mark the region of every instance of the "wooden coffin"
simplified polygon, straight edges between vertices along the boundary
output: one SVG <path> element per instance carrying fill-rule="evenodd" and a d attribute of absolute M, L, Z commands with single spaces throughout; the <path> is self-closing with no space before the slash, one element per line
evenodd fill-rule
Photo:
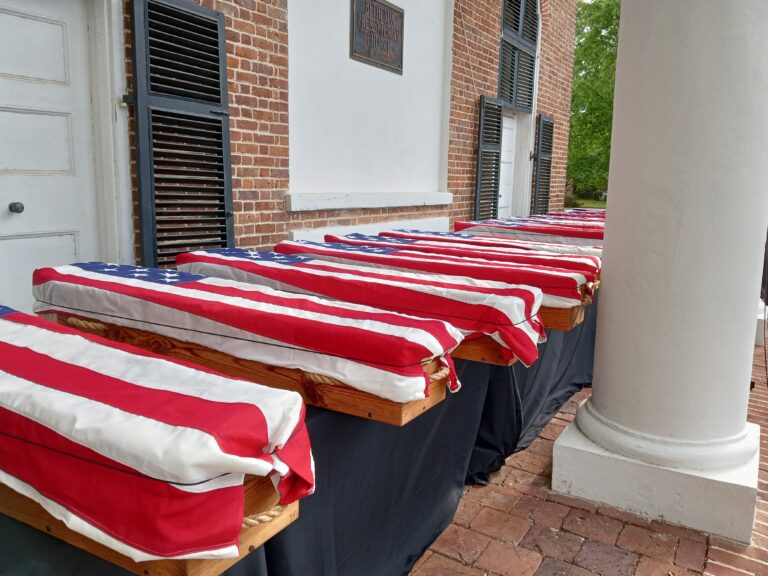
<path fill-rule="evenodd" d="M 426 399 L 402 403 L 395 402 L 351 387 L 335 379 L 294 369 L 273 366 L 256 361 L 238 358 L 206 347 L 139 329 L 119 326 L 71 314 L 60 313 L 43 315 L 61 324 L 115 341 L 133 345 L 161 354 L 200 365 L 227 375 L 272 387 L 295 391 L 301 394 L 306 404 L 398 426 L 402 426 L 446 398 L 448 369 L 435 360 L 425 363 L 424 370 L 430 377 L 429 393 Z"/>
<path fill-rule="evenodd" d="M 66 527 L 64 523 L 52 516 L 37 503 L 0 483 L 0 512 L 19 521 L 51 535 L 87 552 L 142 576 L 218 576 L 298 518 L 299 514 L 299 501 L 294 502 L 286 506 L 278 505 L 279 497 L 269 477 L 246 477 L 244 492 L 245 515 L 239 537 L 239 556 L 235 558 L 203 560 L 176 560 L 172 559 L 137 562 Z"/>
<path fill-rule="evenodd" d="M 505 360 L 501 351 L 503 347 L 487 335 L 483 335 L 470 340 L 465 340 L 451 353 L 454 358 L 474 361 L 503 366 L 511 366 L 519 360 L 515 357 L 509 360 Z"/>

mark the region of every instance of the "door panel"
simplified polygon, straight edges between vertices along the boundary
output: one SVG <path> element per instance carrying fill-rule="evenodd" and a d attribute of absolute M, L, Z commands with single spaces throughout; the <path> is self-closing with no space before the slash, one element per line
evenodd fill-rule
<path fill-rule="evenodd" d="M 503 119 L 500 176 L 498 215 L 500 218 L 512 216 L 512 206 L 513 188 L 515 177 L 516 154 L 517 144 L 517 117 L 513 115 L 505 115 Z"/>
<path fill-rule="evenodd" d="M 62 232 L 25 235 L 0 236 L 0 270 L 8 270 L 14 273 L 0 275 L 0 302 L 13 301 L 15 308 L 20 309 L 31 310 L 33 302 L 31 290 L 18 290 L 19 278 L 30 279 L 34 270 L 39 267 L 56 265 L 76 260 L 78 252 L 78 240 L 76 232 Z M 34 253 L 33 260 L 28 257 L 29 253 Z"/>
<path fill-rule="evenodd" d="M 31 307 L 31 271 L 36 267 L 73 261 L 98 259 L 96 211 L 93 171 L 93 132 L 91 108 L 87 16 L 84 0 L 0 0 L 0 303 L 28 311 Z M 12 213 L 7 207 L 15 201 L 24 204 L 23 213 Z"/>

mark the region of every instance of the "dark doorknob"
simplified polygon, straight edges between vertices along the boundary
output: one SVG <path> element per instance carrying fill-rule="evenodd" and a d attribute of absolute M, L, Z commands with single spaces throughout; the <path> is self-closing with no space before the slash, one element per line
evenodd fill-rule
<path fill-rule="evenodd" d="M 22 202 L 11 202 L 8 206 L 8 208 L 10 212 L 19 214 L 23 212 L 25 208 Z"/>

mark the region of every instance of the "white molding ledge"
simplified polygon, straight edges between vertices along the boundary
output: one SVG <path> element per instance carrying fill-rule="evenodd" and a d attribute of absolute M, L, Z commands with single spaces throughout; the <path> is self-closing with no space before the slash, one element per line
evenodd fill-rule
<path fill-rule="evenodd" d="M 450 205 L 453 200 L 453 194 L 448 192 L 420 193 L 305 193 L 289 192 L 286 196 L 286 211 L 293 212 L 316 210 L 373 208 L 419 206 Z"/>

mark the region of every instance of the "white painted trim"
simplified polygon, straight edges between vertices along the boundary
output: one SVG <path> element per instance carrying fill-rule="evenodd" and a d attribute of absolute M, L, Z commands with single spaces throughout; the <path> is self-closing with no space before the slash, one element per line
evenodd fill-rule
<path fill-rule="evenodd" d="M 658 519 L 743 542 L 750 542 L 755 512 L 759 458 L 760 429 L 758 425 L 750 423 L 746 425 L 746 433 L 755 450 L 747 462 L 734 467 L 720 466 L 716 469 L 705 471 L 659 466 L 610 452 L 590 440 L 575 423 L 571 423 L 555 442 L 552 488 L 555 492 L 578 497 L 609 505 L 647 518 Z"/>
<path fill-rule="evenodd" d="M 448 205 L 453 202 L 453 194 L 448 192 L 419 193 L 305 193 L 290 192 L 286 196 L 286 211 L 293 212 L 316 210 L 373 208 L 419 206 Z"/>
<path fill-rule="evenodd" d="M 443 100 L 442 105 L 443 109 L 442 136 L 442 144 L 440 164 L 440 186 L 447 191 L 448 185 L 450 134 L 450 121 L 452 86 L 452 70 L 453 60 L 452 56 L 455 6 L 454 0 L 447 0 L 447 9 L 445 43 L 444 50 L 445 56 L 443 78 Z"/>
<path fill-rule="evenodd" d="M 536 50 L 533 101 L 532 112 L 527 117 L 518 121 L 524 124 L 518 124 L 520 153 L 522 162 L 521 167 L 517 174 L 518 178 L 515 183 L 515 189 L 524 190 L 521 199 L 525 202 L 522 206 L 518 204 L 512 208 L 517 210 L 519 215 L 526 216 L 530 215 L 530 210 L 532 191 L 533 157 L 536 135 L 537 102 L 539 91 L 539 83 L 541 59 L 542 33 L 542 19 L 541 2 L 537 2 L 538 16 L 538 40 Z M 525 122 L 528 122 L 527 141 L 525 137 Z"/>
<path fill-rule="evenodd" d="M 352 233 L 359 233 L 375 235 L 382 231 L 405 228 L 412 229 L 418 229 L 434 231 L 449 231 L 449 217 L 426 218 L 425 219 L 405 220 L 387 221 L 361 225 L 343 226 L 333 226 L 321 228 L 298 230 L 290 232 L 290 240 L 324 241 L 324 234 L 331 234 L 342 235 Z"/>
<path fill-rule="evenodd" d="M 133 210 L 131 193 L 128 127 L 128 110 L 122 103 L 122 97 L 126 90 L 124 34 L 122 0 L 85 0 L 88 14 L 92 115 L 94 151 L 94 184 L 96 191 L 97 207 L 99 254 L 101 259 L 126 263 L 134 263 L 134 235 L 132 215 Z"/>

